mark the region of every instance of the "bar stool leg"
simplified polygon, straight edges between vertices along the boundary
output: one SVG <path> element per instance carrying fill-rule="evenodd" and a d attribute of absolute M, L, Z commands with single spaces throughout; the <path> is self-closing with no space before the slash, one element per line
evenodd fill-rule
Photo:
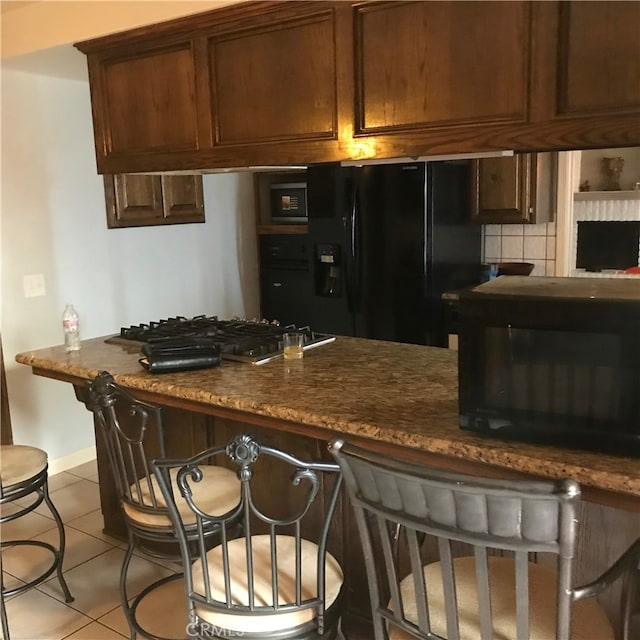
<path fill-rule="evenodd" d="M 4 640 L 10 640 L 9 630 L 5 605 L 4 596 L 4 580 L 2 572 L 2 555 L 0 549 L 0 618 L 3 636 Z"/>
<path fill-rule="evenodd" d="M 65 602 L 71 603 L 74 599 L 63 576 L 62 569 L 66 540 L 63 522 L 58 512 L 49 496 L 48 487 L 48 480 L 45 480 L 42 489 L 44 500 L 53 516 L 56 522 L 59 534 L 59 544 L 58 549 L 55 553 L 56 561 L 56 570 L 57 576 L 65 597 Z"/>
<path fill-rule="evenodd" d="M 120 591 L 122 606 L 130 631 L 130 640 L 135 640 L 137 636 L 137 631 L 134 616 L 129 605 L 129 601 L 127 593 L 126 582 L 127 574 L 130 562 L 132 558 L 135 546 L 133 537 L 131 533 L 129 533 L 129 543 L 126 554 L 121 567 L 120 582 Z"/>

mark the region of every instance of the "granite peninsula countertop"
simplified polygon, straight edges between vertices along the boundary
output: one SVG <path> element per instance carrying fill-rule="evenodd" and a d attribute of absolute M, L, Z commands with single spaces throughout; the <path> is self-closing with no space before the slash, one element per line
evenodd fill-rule
<path fill-rule="evenodd" d="M 457 377 L 457 353 L 444 349 L 338 336 L 335 342 L 306 352 L 302 361 L 276 360 L 259 366 L 227 361 L 215 368 L 168 374 L 150 374 L 137 362 L 140 355 L 136 346 L 104 343 L 105 337 L 83 341 L 80 352 L 66 353 L 63 345 L 17 354 L 17 362 L 33 367 L 34 373 L 68 381 L 94 378 L 101 370 L 109 371 L 120 384 L 131 389 L 153 393 L 166 398 L 167 404 L 173 399 L 244 412 L 324 429 L 346 436 L 351 435 L 539 476 L 555 478 L 571 477 L 585 487 L 592 487 L 640 500 L 640 459 L 570 449 L 503 441 L 474 434 L 458 428 Z"/>

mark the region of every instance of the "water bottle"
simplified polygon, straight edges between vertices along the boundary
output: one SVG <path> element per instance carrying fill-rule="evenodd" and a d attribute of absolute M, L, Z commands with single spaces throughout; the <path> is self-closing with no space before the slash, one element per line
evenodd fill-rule
<path fill-rule="evenodd" d="M 80 349 L 79 319 L 76 311 L 72 304 L 67 304 L 62 317 L 63 323 L 65 343 L 66 352 L 76 351 Z"/>

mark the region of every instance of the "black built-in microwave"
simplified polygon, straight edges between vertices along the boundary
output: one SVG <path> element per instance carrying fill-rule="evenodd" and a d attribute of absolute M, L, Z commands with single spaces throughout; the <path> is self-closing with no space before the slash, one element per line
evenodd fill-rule
<path fill-rule="evenodd" d="M 271 185 L 270 190 L 271 217 L 273 223 L 295 223 L 302 224 L 306 223 L 308 219 L 307 206 L 307 186 L 306 182 L 296 182 L 294 183 L 279 183 Z"/>
<path fill-rule="evenodd" d="M 640 456 L 640 280 L 616 278 L 562 278 L 504 276 L 460 293 L 459 310 L 459 412 L 460 427 L 496 437 Z"/>

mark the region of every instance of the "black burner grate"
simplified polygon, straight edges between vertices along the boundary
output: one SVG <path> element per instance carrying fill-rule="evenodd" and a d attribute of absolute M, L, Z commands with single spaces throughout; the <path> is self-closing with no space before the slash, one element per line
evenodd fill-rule
<path fill-rule="evenodd" d="M 305 333 L 304 348 L 308 349 L 335 340 L 333 336 L 315 333 L 309 327 L 299 328 L 292 326 L 285 327 L 275 324 L 237 319 L 227 320 L 219 320 L 217 316 L 200 315 L 192 318 L 178 316 L 162 320 L 121 328 L 119 337 L 110 338 L 108 342 L 154 342 L 177 337 L 209 337 L 214 339 L 220 344 L 222 357 L 259 364 L 282 354 L 283 345 L 282 336 L 286 331 L 295 330 Z"/>

